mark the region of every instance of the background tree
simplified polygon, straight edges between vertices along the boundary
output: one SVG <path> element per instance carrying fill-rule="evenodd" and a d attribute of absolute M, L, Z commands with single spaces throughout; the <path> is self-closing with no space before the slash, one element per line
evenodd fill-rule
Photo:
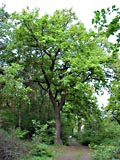
<path fill-rule="evenodd" d="M 2 58 L 2 54 L 4 53 L 5 45 L 7 42 L 8 28 L 8 24 L 7 26 L 8 22 L 7 24 L 9 18 L 9 14 L 5 11 L 5 6 L 2 6 L 0 9 L 0 74 L 4 73 L 3 72 L 2 67 L 4 65 L 3 62 L 4 60 Z M 0 83 L 0 97 L 1 95 L 1 90 L 2 86 Z M 1 104 L 2 102 L 0 99 L 0 107 L 1 109 Z"/>
<path fill-rule="evenodd" d="M 108 80 L 108 85 L 107 85 L 110 96 L 108 105 L 105 108 L 105 114 L 103 118 L 103 122 L 102 127 L 103 128 L 100 133 L 100 136 L 103 136 L 99 139 L 98 143 L 100 144 L 91 146 L 94 150 L 93 151 L 94 155 L 93 156 L 94 159 L 119 159 L 120 157 L 120 143 L 119 139 L 120 127 L 119 123 L 120 123 L 119 115 L 120 111 L 119 109 L 120 103 L 119 89 L 120 89 L 119 85 L 120 83 L 119 69 L 120 55 L 120 35 L 119 31 L 120 25 L 120 9 L 115 6 L 115 5 L 106 9 L 102 9 L 101 11 L 95 11 L 95 17 L 93 21 L 98 32 L 101 38 L 105 39 L 106 38 L 110 41 L 111 36 L 115 40 L 108 43 L 109 49 L 105 51 L 108 51 L 106 52 L 111 54 L 105 66 L 106 73 Z"/>
<path fill-rule="evenodd" d="M 107 10 L 103 9 L 100 11 L 96 11 L 95 14 L 95 19 L 93 19 L 93 21 L 98 30 L 101 35 L 108 38 L 109 39 L 110 37 L 114 38 L 115 41 L 110 43 L 110 48 L 111 56 L 107 64 L 109 69 L 108 69 L 110 77 L 109 80 L 110 88 L 109 86 L 110 91 L 110 95 L 108 107 L 107 105 L 106 109 L 108 112 L 109 110 L 112 117 L 112 119 L 116 119 L 120 124 L 119 114 L 120 110 L 119 111 L 120 101 L 119 93 L 120 79 L 120 69 L 119 71 L 120 63 L 120 31 L 119 33 L 120 25 L 120 9 L 113 5 L 113 6 L 106 9 Z M 110 17 L 111 16 L 114 18 L 110 19 Z"/>
<path fill-rule="evenodd" d="M 2 90 L 2 97 L 3 107 L 6 103 L 6 105 L 13 113 L 13 118 L 15 115 L 17 111 L 18 120 L 18 124 L 17 124 L 20 129 L 21 129 L 22 119 L 22 107 L 25 107 L 28 102 L 28 104 L 30 103 L 29 99 L 27 95 L 27 93 L 31 91 L 31 89 L 29 87 L 25 88 L 23 84 L 23 79 L 20 77 L 19 76 L 18 71 L 19 73 L 22 69 L 22 67 L 20 65 L 16 64 L 12 64 L 11 66 L 7 66 L 3 68 L 4 70 L 4 72 L 2 76 L 0 76 L 1 80 L 0 81 L 1 83 L 5 83 L 5 84 Z M 9 78 L 9 82 L 8 80 Z"/>
<path fill-rule="evenodd" d="M 10 15 L 9 16 L 8 12 L 5 11 L 5 5 L 3 5 L 0 9 L 0 51 L 3 49 L 7 38 L 8 32 L 7 34 L 8 30 L 8 23 L 7 23 L 9 19 Z"/>

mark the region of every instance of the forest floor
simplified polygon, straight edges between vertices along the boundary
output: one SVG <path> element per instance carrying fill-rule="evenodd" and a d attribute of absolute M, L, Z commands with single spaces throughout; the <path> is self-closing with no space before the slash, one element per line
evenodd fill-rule
<path fill-rule="evenodd" d="M 59 153 L 61 154 L 54 159 L 56 160 L 91 160 L 90 156 L 90 152 L 88 147 L 86 146 L 81 145 L 75 141 L 71 143 L 70 146 L 61 146 L 61 147 L 56 149 L 56 151 L 59 155 Z"/>

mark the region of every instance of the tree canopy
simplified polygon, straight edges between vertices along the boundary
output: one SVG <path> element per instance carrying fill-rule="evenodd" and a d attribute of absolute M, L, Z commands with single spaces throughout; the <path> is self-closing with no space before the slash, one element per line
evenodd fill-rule
<path fill-rule="evenodd" d="M 20 13 L 13 13 L 11 16 L 9 21 L 7 21 L 9 28 L 8 30 L 12 32 L 7 35 L 9 40 L 4 51 L 1 52 L 1 60 L 2 64 L 11 67 L 13 63 L 16 63 L 16 66 L 21 66 L 24 68 L 18 72 L 19 76 L 22 78 L 21 85 L 25 87 L 25 92 L 28 86 L 36 93 L 36 87 L 38 92 L 42 90 L 48 97 L 53 107 L 56 127 L 56 134 L 55 143 L 61 143 L 61 124 L 60 115 L 64 106 L 66 106 L 65 103 L 70 102 L 74 105 L 78 106 L 80 114 L 82 114 L 81 118 L 86 117 L 85 113 L 83 117 L 82 110 L 88 112 L 87 107 L 93 109 L 95 104 L 91 98 L 91 93 L 99 90 L 106 82 L 106 74 L 104 68 L 104 66 L 109 56 L 101 44 L 101 40 L 96 32 L 90 31 L 86 31 L 84 26 L 77 17 L 75 13 L 70 9 L 57 10 L 51 15 L 47 14 L 41 17 L 38 8 L 31 11 L 27 8 Z"/>

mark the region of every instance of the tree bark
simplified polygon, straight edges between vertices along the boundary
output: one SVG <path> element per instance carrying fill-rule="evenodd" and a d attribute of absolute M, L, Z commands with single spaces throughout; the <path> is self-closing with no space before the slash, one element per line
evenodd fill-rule
<path fill-rule="evenodd" d="M 49 96 L 54 108 L 55 121 L 55 125 L 56 129 L 55 127 L 56 130 L 55 135 L 55 139 L 54 143 L 57 144 L 61 144 L 62 143 L 61 136 L 61 125 L 60 112 L 63 107 L 65 103 L 65 101 L 66 93 L 62 94 L 61 93 L 61 98 L 59 102 L 57 100 L 53 95 L 52 91 L 50 89 L 49 92 Z"/>
<path fill-rule="evenodd" d="M 60 112 L 58 107 L 55 107 L 55 125 L 56 129 L 55 136 L 55 142 L 53 143 L 57 144 L 61 144 L 62 143 L 61 138 L 61 123 L 60 116 Z"/>
<path fill-rule="evenodd" d="M 18 128 L 21 129 L 21 120 L 22 122 L 21 113 L 21 101 L 20 104 L 18 106 Z"/>
<path fill-rule="evenodd" d="M 18 126 L 20 130 L 21 128 L 21 107 L 19 105 L 18 110 Z"/>
<path fill-rule="evenodd" d="M 81 119 L 78 115 L 78 135 L 80 135 L 81 129 L 81 125 L 82 127 L 81 123 Z"/>

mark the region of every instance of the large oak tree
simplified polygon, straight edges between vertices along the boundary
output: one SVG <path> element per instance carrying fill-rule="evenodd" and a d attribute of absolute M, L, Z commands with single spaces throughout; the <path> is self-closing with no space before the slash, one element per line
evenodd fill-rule
<path fill-rule="evenodd" d="M 94 32 L 91 31 L 87 32 L 83 24 L 79 20 L 71 9 L 69 10 L 64 9 L 60 11 L 56 10 L 52 16 L 47 14 L 41 17 L 38 10 L 29 11 L 29 9 L 27 9 L 18 14 L 14 13 L 12 16 L 12 33 L 8 40 L 10 40 L 7 47 L 6 54 L 2 55 L 2 58 L 5 63 L 9 65 L 10 63 L 15 62 L 23 66 L 24 70 L 20 73 L 24 80 L 24 85 L 29 86 L 34 83 L 48 94 L 50 100 L 53 106 L 56 125 L 56 130 L 55 143 L 60 144 L 61 142 L 61 128 L 60 113 L 67 99 L 65 98 L 70 94 L 70 89 L 74 91 L 77 87 L 78 92 L 87 83 L 90 85 L 92 81 L 93 87 L 97 89 L 103 85 L 105 81 L 104 80 L 105 75 L 103 69 L 103 64 L 106 59 L 106 55 L 101 48 L 99 39 Z"/>

